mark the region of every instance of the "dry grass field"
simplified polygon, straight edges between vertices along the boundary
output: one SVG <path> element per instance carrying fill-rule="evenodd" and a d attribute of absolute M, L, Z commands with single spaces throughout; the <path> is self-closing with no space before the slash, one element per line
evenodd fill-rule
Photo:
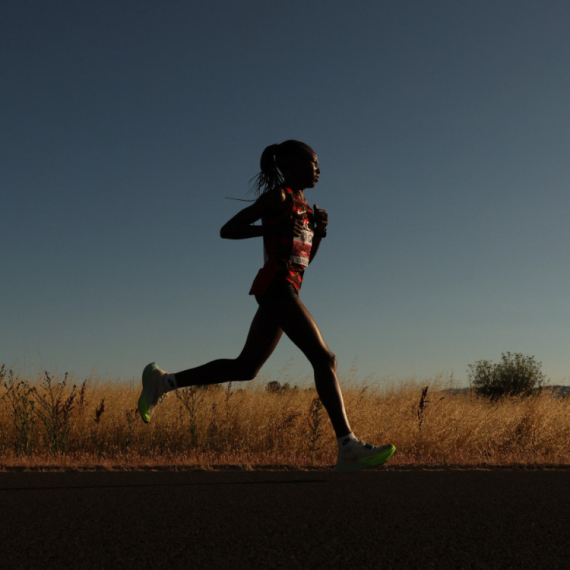
<path fill-rule="evenodd" d="M 170 394 L 158 407 L 149 426 L 140 421 L 136 407 L 140 385 L 93 379 L 75 385 L 70 378 L 46 375 L 35 378 L 20 378 L 2 368 L 0 394 L 0 468 L 89 468 L 128 469 L 161 467 L 214 469 L 223 465 L 251 469 L 266 466 L 298 468 L 323 468 L 335 463 L 336 442 L 328 418 L 313 389 L 260 381 L 182 390 Z M 492 402 L 467 392 L 453 393 L 449 378 L 439 377 L 431 380 L 394 382 L 378 381 L 369 386 L 350 378 L 341 379 L 348 415 L 358 438 L 377 444 L 394 443 L 398 449 L 389 466 L 454 466 L 465 467 L 570 465 L 570 398 L 555 397 L 546 392 L 527 398 L 510 398 Z"/>

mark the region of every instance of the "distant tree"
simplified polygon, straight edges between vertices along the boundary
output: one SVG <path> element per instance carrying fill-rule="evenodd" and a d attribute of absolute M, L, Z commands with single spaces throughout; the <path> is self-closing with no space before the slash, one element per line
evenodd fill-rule
<path fill-rule="evenodd" d="M 270 393 L 281 394 L 292 391 L 297 391 L 299 386 L 295 385 L 291 386 L 289 382 L 282 384 L 278 381 L 274 380 L 267 383 L 265 387 L 265 390 Z"/>
<path fill-rule="evenodd" d="M 278 381 L 274 380 L 269 382 L 268 382 L 265 387 L 265 391 L 272 393 L 281 393 L 285 391 L 289 390 L 290 387 L 288 383 L 286 383 L 283 385 Z"/>
<path fill-rule="evenodd" d="M 501 362 L 494 364 L 487 360 L 481 360 L 473 364 L 468 365 L 469 383 L 476 393 L 494 400 L 507 396 L 528 396 L 541 388 L 547 379 L 541 370 L 542 363 L 535 360 L 534 356 L 526 356 L 520 353 L 513 353 L 502 353 Z"/>

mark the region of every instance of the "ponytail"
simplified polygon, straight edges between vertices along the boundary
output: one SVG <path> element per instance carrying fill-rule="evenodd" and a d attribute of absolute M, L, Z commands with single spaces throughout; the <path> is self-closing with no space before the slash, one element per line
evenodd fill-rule
<path fill-rule="evenodd" d="M 260 161 L 260 172 L 254 179 L 253 189 L 257 195 L 281 186 L 283 182 L 283 177 L 276 164 L 276 157 L 280 144 L 272 144 L 264 149 Z"/>

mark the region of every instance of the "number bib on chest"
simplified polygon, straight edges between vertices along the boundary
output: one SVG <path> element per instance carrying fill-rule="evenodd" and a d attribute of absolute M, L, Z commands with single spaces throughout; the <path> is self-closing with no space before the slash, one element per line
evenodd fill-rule
<path fill-rule="evenodd" d="M 310 255 L 313 237 L 313 231 L 309 229 L 305 229 L 300 235 L 294 236 L 290 261 L 293 264 L 305 267 L 309 264 Z"/>

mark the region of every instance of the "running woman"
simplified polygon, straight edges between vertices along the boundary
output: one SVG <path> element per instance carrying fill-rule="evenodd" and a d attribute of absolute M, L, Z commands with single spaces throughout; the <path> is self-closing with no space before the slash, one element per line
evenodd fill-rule
<path fill-rule="evenodd" d="M 361 442 L 354 436 L 348 421 L 336 372 L 336 358 L 327 345 L 315 321 L 299 297 L 305 270 L 315 257 L 322 240 L 327 234 L 328 216 L 325 210 L 309 206 L 303 193 L 317 184 L 320 172 L 317 155 L 309 146 L 298 141 L 290 140 L 267 147 L 263 152 L 260 163 L 261 171 L 256 178 L 255 186 L 259 196 L 255 203 L 240 211 L 221 228 L 220 234 L 222 238 L 233 240 L 263 237 L 265 264 L 257 275 L 250 290 L 250 295 L 254 295 L 259 306 L 253 320 L 243 349 L 237 358 L 216 360 L 172 375 L 152 363 L 145 367 L 142 377 L 142 391 L 138 405 L 143 422 L 148 423 L 158 402 L 165 393 L 183 387 L 252 380 L 275 349 L 284 332 L 302 352 L 312 365 L 317 393 L 329 416 L 338 441 L 338 460 L 334 468 L 342 472 L 351 472 L 383 464 L 396 452 L 393 445 L 375 446 Z M 253 225 L 261 219 L 263 225 Z"/>

